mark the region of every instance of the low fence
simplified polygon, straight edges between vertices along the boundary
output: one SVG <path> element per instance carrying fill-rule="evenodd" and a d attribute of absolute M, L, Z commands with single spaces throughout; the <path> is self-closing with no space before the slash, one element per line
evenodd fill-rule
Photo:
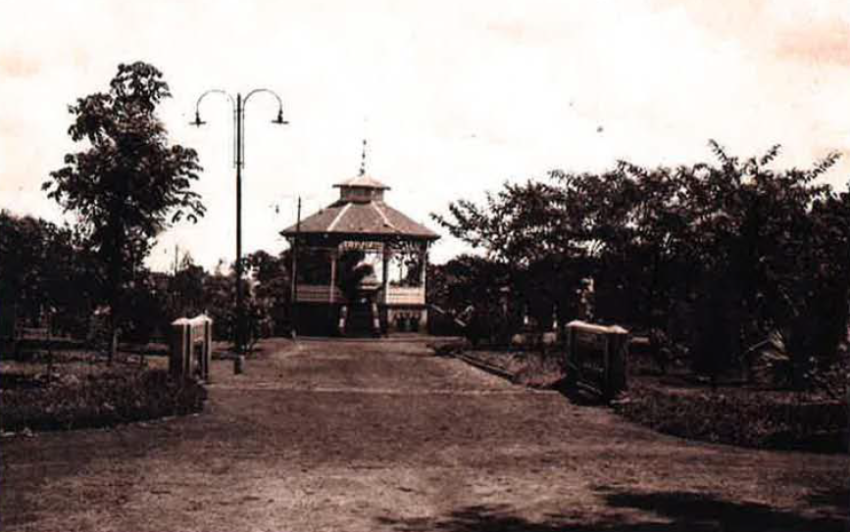
<path fill-rule="evenodd" d="M 209 381 L 209 374 L 211 358 L 212 340 L 212 326 L 213 320 L 205 315 L 200 315 L 193 318 L 181 318 L 172 322 L 171 337 L 171 352 L 169 360 L 169 370 L 172 375 L 181 378 L 191 376 L 198 376 L 205 381 Z"/>
<path fill-rule="evenodd" d="M 628 331 L 618 326 L 602 326 L 574 320 L 566 325 L 566 348 L 564 361 L 568 377 L 571 384 L 587 389 L 601 396 L 606 400 L 611 400 L 621 391 L 626 389 L 626 366 L 628 355 Z"/>

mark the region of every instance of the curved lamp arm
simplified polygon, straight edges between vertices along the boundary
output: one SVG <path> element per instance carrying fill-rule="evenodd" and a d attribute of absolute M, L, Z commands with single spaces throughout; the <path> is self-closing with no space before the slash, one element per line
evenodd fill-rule
<path fill-rule="evenodd" d="M 250 98 L 256 94 L 261 93 L 268 93 L 276 98 L 278 105 L 278 113 L 276 119 L 272 120 L 272 124 L 287 125 L 288 121 L 284 120 L 283 115 L 283 108 L 282 101 L 278 94 L 272 90 L 265 88 L 258 88 L 250 91 L 242 100 L 242 116 L 236 119 L 242 119 L 244 125 L 244 119 L 246 106 Z M 242 133 L 243 141 L 237 149 L 241 148 L 242 152 L 239 155 L 239 160 L 241 160 L 244 166 L 245 154 L 245 145 L 244 140 L 245 132 L 243 127 Z"/>
<path fill-rule="evenodd" d="M 276 124 L 287 125 L 288 121 L 284 120 L 283 115 L 283 108 L 282 101 L 280 97 L 277 93 L 272 90 L 265 88 L 259 88 L 251 91 L 246 95 L 243 101 L 243 105 L 246 105 L 248 101 L 254 94 L 261 93 L 266 93 L 270 94 L 276 98 L 278 105 L 278 114 L 276 119 L 271 122 Z"/>
<path fill-rule="evenodd" d="M 223 95 L 227 97 L 231 104 L 231 108 L 235 110 L 235 103 L 232 96 L 224 90 L 218 89 L 211 89 L 203 93 L 198 99 L 196 103 L 196 114 L 195 121 L 189 124 L 199 127 L 206 123 L 200 119 L 199 111 L 200 105 L 203 99 L 207 96 L 214 93 Z"/>

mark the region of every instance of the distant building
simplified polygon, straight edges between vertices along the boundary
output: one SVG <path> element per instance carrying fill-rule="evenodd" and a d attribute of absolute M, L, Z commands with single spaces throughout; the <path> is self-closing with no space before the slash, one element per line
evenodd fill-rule
<path fill-rule="evenodd" d="M 426 330 L 428 317 L 425 294 L 429 245 L 440 236 L 386 204 L 383 197 L 389 187 L 366 174 L 364 163 L 358 176 L 333 186 L 340 189 L 339 200 L 281 232 L 295 251 L 294 269 L 296 273 L 292 284 L 293 320 L 298 333 L 363 335 L 399 331 Z M 354 256 L 358 264 L 350 262 Z"/>

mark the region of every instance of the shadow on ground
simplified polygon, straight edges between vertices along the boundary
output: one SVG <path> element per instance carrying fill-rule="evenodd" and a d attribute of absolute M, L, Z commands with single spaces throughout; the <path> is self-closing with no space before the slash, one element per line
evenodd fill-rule
<path fill-rule="evenodd" d="M 592 406 L 607 407 L 608 403 L 600 394 L 592 392 L 568 381 L 568 379 L 564 378 L 551 384 L 549 388 L 558 392 L 573 404 L 579 406 Z"/>
<path fill-rule="evenodd" d="M 816 488 L 807 498 L 807 502 L 814 507 L 820 507 L 835 508 L 843 512 L 848 521 L 847 531 L 850 531 L 850 486 L 846 485 L 841 487 L 826 487 Z"/>
<path fill-rule="evenodd" d="M 550 514 L 542 521 L 525 519 L 507 505 L 473 505 L 454 510 L 443 518 L 429 519 L 404 519 L 380 518 L 378 522 L 401 532 L 416 532 L 430 530 L 450 532 L 554 532 L 558 531 L 583 532 L 658 532 L 711 531 L 733 532 L 770 531 L 795 532 L 831 531 L 842 532 L 849 529 L 847 519 L 836 516 L 808 515 L 775 509 L 769 506 L 750 502 L 732 502 L 697 493 L 674 491 L 645 493 L 637 492 L 610 492 L 601 494 L 611 516 L 600 518 L 597 510 L 595 517 L 583 516 L 580 510 L 566 514 Z M 843 506 L 837 506 L 834 511 L 842 512 Z"/>

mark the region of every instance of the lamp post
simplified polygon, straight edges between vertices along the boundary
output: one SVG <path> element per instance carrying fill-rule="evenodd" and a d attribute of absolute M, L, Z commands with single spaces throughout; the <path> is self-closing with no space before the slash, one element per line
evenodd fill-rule
<path fill-rule="evenodd" d="M 202 101 L 209 94 L 221 94 L 228 98 L 232 106 L 235 134 L 234 143 L 234 165 L 236 169 L 236 298 L 237 314 L 235 336 L 235 344 L 237 352 L 236 373 L 240 372 L 243 360 L 245 332 L 244 323 L 244 302 L 242 282 L 243 267 L 242 262 L 242 170 L 244 163 L 244 108 L 251 97 L 259 93 L 268 93 L 276 98 L 278 105 L 278 115 L 271 123 L 282 125 L 289 124 L 283 118 L 283 107 L 281 98 L 273 91 L 265 88 L 259 88 L 251 91 L 243 98 L 241 93 L 237 93 L 235 100 L 228 92 L 218 89 L 208 90 L 199 97 L 196 103 L 195 119 L 191 124 L 198 127 L 206 123 L 200 119 L 199 109 Z"/>

